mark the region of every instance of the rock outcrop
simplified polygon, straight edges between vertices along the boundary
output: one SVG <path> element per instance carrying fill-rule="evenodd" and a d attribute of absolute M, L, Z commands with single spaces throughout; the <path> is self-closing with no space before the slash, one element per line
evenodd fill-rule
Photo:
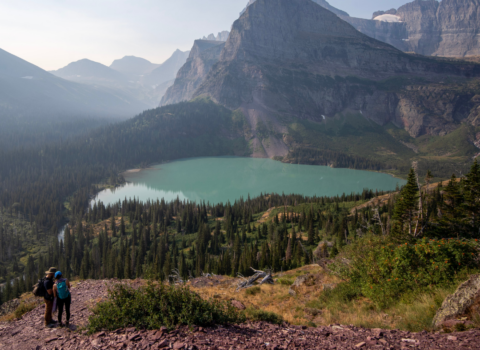
<path fill-rule="evenodd" d="M 434 327 L 439 327 L 446 321 L 455 319 L 457 317 L 464 316 L 473 305 L 480 305 L 480 274 L 470 276 L 469 280 L 461 284 L 457 289 L 455 293 L 446 298 L 434 318 L 432 323 Z"/>
<path fill-rule="evenodd" d="M 341 17 L 363 33 L 377 39 L 391 44 L 401 50 L 429 56 L 462 57 L 480 55 L 480 43 L 478 39 L 480 32 L 480 0 L 444 0 L 440 1 L 432 0 L 416 0 L 402 6 L 396 10 L 380 11 L 374 13 L 371 21 L 348 17 Z M 385 15 L 393 15 L 399 18 L 400 23 L 394 23 L 383 22 L 382 16 Z M 382 22 L 385 24 L 377 25 L 373 22 Z M 399 37 L 404 42 L 399 42 Z"/>
<path fill-rule="evenodd" d="M 128 283 L 138 287 L 141 281 L 87 280 L 78 283 L 72 290 L 72 316 L 69 328 L 43 328 L 44 304 L 25 314 L 20 319 L 0 324 L 0 348 L 5 350 L 58 349 L 70 350 L 81 349 L 89 350 L 108 349 L 231 349 L 388 349 L 414 348 L 425 349 L 456 348 L 480 349 L 479 337 L 480 333 L 478 329 L 464 332 L 443 334 L 422 332 L 414 333 L 398 330 L 370 329 L 344 325 L 310 327 L 286 324 L 276 325 L 264 322 L 250 322 L 237 325 L 219 326 L 215 327 L 179 326 L 172 330 L 162 327 L 153 330 L 137 329 L 133 327 L 127 327 L 113 331 L 103 331 L 89 335 L 84 331 L 74 331 L 86 326 L 93 306 L 107 296 L 107 285 L 114 283 Z M 307 308 L 304 313 L 319 315 L 322 310 Z"/>
<path fill-rule="evenodd" d="M 282 115 L 321 121 L 323 116 L 330 117 L 346 110 L 361 111 L 364 116 L 382 125 L 391 122 L 406 129 L 415 137 L 426 133 L 439 134 L 448 132 L 469 115 L 471 110 L 460 112 L 461 101 L 471 101 L 474 94 L 467 90 L 462 98 L 448 86 L 441 85 L 441 81 L 449 76 L 462 80 L 480 73 L 480 66 L 408 55 L 387 44 L 373 39 L 359 32 L 332 13 L 308 0 L 256 0 L 234 24 L 219 61 L 192 96 L 206 96 L 231 109 L 242 108 L 254 132 L 259 122 L 272 126 L 272 134 L 285 134 L 276 116 Z M 434 82 L 437 95 L 450 97 L 443 103 L 452 105 L 452 109 L 431 106 L 435 111 L 431 113 L 419 100 L 421 96 L 429 97 Z M 270 137 L 269 145 L 277 143 L 276 155 L 283 155 L 282 139 Z M 418 123 L 419 108 L 424 115 Z M 478 104 L 472 102 L 471 109 Z"/>
<path fill-rule="evenodd" d="M 178 72 L 174 83 L 166 92 L 161 101 L 160 106 L 186 101 L 191 99 L 198 86 L 200 85 L 213 66 L 218 60 L 225 43 L 220 41 L 196 40 L 191 50 L 187 61 Z"/>
<path fill-rule="evenodd" d="M 390 22 L 378 20 L 371 20 L 352 17 L 340 16 L 343 20 L 347 22 L 360 32 L 370 37 L 391 45 L 402 51 L 409 51 L 409 45 L 407 44 L 408 36 L 408 32 L 404 22 Z"/>
<path fill-rule="evenodd" d="M 216 37 L 213 33 L 209 35 L 206 38 L 205 36 L 200 40 L 216 41 L 220 41 L 224 42 L 228 39 L 229 31 L 222 31 L 217 34 L 217 36 Z"/>

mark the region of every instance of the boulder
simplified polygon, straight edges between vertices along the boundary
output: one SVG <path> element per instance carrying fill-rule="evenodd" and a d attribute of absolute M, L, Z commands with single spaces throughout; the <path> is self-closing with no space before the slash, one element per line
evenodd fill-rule
<path fill-rule="evenodd" d="M 480 274 L 469 276 L 471 277 L 467 281 L 463 283 L 457 288 L 456 292 L 445 299 L 441 307 L 437 312 L 432 323 L 434 327 L 440 327 L 445 321 L 454 319 L 460 316 L 467 314 L 471 308 L 480 303 Z"/>
<path fill-rule="evenodd" d="M 246 308 L 244 304 L 237 300 L 232 300 L 231 303 L 234 307 L 240 310 L 245 310 Z"/>
<path fill-rule="evenodd" d="M 295 296 L 297 291 L 299 287 L 304 286 L 311 286 L 315 284 L 315 276 L 311 274 L 308 273 L 305 275 L 297 277 L 293 284 L 290 286 L 289 290 L 289 294 L 293 296 Z"/>

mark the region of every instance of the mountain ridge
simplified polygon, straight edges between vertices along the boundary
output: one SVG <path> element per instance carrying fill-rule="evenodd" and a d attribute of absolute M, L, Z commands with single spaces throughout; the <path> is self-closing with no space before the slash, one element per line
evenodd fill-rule
<path fill-rule="evenodd" d="M 67 119 L 80 116 L 97 117 L 119 117 L 123 118 L 132 116 L 148 108 L 148 106 L 124 94 L 99 87 L 95 88 L 86 85 L 64 80 L 12 54 L 0 49 L 0 107 L 4 118 L 11 116 L 22 116 L 35 119 L 47 117 L 52 118 L 57 117 Z"/>
<path fill-rule="evenodd" d="M 364 35 L 334 14 L 309 0 L 256 0 L 233 25 L 227 42 L 209 71 L 192 69 L 189 65 L 182 67 L 173 88 L 168 91 L 161 103 L 166 104 L 191 99 L 206 97 L 232 110 L 242 110 L 248 126 L 245 136 L 250 142 L 253 156 L 293 159 L 287 155 L 297 147 L 330 148 L 329 144 L 315 141 L 313 135 L 301 137 L 297 130 L 299 119 L 318 124 L 328 133 L 329 126 L 339 118 L 352 126 L 373 122 L 383 128 L 392 125 L 407 132 L 405 138 L 396 139 L 374 128 L 373 132 L 383 134 L 397 154 L 413 157 L 415 153 L 405 145 L 424 135 L 440 136 L 449 134 L 465 123 L 474 127 L 480 126 L 479 103 L 476 94 L 480 66 L 476 64 L 407 54 L 387 44 Z M 467 131 L 469 141 L 473 140 L 472 131 Z M 472 153 L 472 147 L 464 145 L 465 149 Z M 349 153 L 345 148 L 338 148 L 340 152 Z M 378 144 L 375 152 L 382 153 Z M 188 84 L 194 80 L 198 87 Z M 313 128 L 312 124 L 305 125 L 306 129 Z M 188 85 L 189 94 L 183 93 Z M 440 100 L 442 105 L 434 104 Z"/>

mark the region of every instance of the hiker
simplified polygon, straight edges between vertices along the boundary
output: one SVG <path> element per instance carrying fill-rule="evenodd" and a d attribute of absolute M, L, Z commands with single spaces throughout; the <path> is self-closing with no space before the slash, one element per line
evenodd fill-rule
<path fill-rule="evenodd" d="M 44 296 L 45 304 L 45 326 L 50 328 L 54 327 L 55 323 L 52 318 L 52 312 L 54 301 L 54 295 L 53 290 L 54 282 L 53 278 L 57 270 L 55 267 L 51 267 L 48 271 L 45 272 L 46 276 L 44 281 L 44 285 L 46 292 Z"/>
<path fill-rule="evenodd" d="M 65 306 L 66 313 L 66 327 L 69 327 L 70 314 L 71 296 L 70 291 L 71 287 L 68 279 L 62 277 L 62 272 L 58 271 L 55 274 L 55 278 L 56 282 L 53 288 L 55 298 L 57 298 L 58 320 L 60 328 L 64 326 L 62 322 L 63 310 Z"/>

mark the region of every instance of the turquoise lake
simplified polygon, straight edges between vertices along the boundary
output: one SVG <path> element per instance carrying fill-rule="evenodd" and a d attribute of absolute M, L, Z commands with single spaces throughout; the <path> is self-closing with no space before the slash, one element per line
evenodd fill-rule
<path fill-rule="evenodd" d="M 241 197 L 254 197 L 264 193 L 302 194 L 308 196 L 330 196 L 362 192 L 364 188 L 376 190 L 395 190 L 397 183 L 400 187 L 407 182 L 387 174 L 347 169 L 338 169 L 322 166 L 286 164 L 269 159 L 226 157 L 184 159 L 160 165 L 135 173 L 131 172 L 124 174 L 127 184 L 114 190 L 103 190 L 94 200 L 109 204 L 134 197 L 142 201 L 155 200 L 163 198 L 167 201 L 173 200 L 178 197 L 182 200 L 211 202 L 209 203 L 233 202 Z"/>

